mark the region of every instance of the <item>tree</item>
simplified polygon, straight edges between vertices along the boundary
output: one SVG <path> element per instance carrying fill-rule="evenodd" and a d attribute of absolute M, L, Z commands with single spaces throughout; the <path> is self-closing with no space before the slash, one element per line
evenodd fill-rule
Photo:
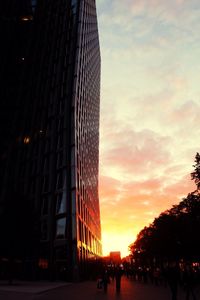
<path fill-rule="evenodd" d="M 191 173 L 191 179 L 194 180 L 195 183 L 197 187 L 198 192 L 200 189 L 200 155 L 197 151 L 195 158 L 195 164 L 193 165 L 194 169 L 195 167 L 194 172 Z"/>
<path fill-rule="evenodd" d="M 197 188 L 194 192 L 189 193 L 179 204 L 171 206 L 172 208 L 160 214 L 149 227 L 146 227 L 140 231 L 135 242 L 131 245 L 130 250 L 135 258 L 141 260 L 139 261 L 150 260 L 155 257 L 157 261 L 162 261 L 166 259 L 170 260 L 175 259 L 196 260 L 200 260 L 200 238 L 199 234 L 200 226 L 200 154 L 196 152 L 194 170 L 191 174 L 191 179 L 195 181 Z"/>
<path fill-rule="evenodd" d="M 180 259 L 189 259 L 191 260 L 200 258 L 200 238 L 198 233 L 200 228 L 200 193 L 191 193 L 177 205 L 175 205 L 170 209 L 160 214 L 149 227 L 145 227 L 138 235 L 135 243 L 131 245 L 130 249 L 134 258 L 139 259 L 142 261 L 154 258 L 155 257 L 157 261 Z"/>

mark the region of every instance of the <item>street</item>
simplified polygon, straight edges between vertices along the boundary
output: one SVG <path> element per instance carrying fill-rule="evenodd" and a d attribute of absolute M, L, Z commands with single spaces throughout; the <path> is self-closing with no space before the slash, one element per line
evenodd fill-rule
<path fill-rule="evenodd" d="M 121 289 L 120 293 L 116 293 L 115 286 L 115 282 L 111 282 L 108 286 L 107 294 L 102 290 L 97 290 L 97 285 L 95 281 L 87 281 L 87 282 L 67 284 L 63 283 L 31 283 L 28 285 L 18 285 L 11 287 L 3 285 L 0 285 L 0 299 L 3 300 L 64 300 L 68 299 L 77 300 L 85 299 L 90 300 L 101 300 L 105 299 L 112 300 L 114 299 L 121 300 L 171 300 L 170 291 L 168 287 L 160 286 L 156 286 L 151 284 L 147 284 L 136 282 L 130 279 L 127 279 L 124 275 L 121 282 Z M 178 298 L 177 300 L 184 300 L 185 296 L 182 290 L 179 289 Z M 200 299 L 199 295 L 199 288 L 198 291 L 198 296 L 196 291 L 197 300 Z"/>

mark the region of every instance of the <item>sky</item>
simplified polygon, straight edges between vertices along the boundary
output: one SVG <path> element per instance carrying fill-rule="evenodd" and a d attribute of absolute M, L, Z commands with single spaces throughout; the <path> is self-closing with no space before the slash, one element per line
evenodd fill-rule
<path fill-rule="evenodd" d="M 123 257 L 128 254 L 128 247 L 136 238 L 141 229 L 153 222 L 154 218 L 177 203 L 190 192 L 196 189 L 190 175 L 192 171 L 196 152 L 200 151 L 200 133 L 199 129 L 200 121 L 199 117 L 200 112 L 200 0 L 96 0 L 97 7 L 101 54 L 101 106 L 100 129 L 100 181 L 99 190 L 101 215 L 103 254 L 107 255 L 110 251 L 121 251 Z"/>

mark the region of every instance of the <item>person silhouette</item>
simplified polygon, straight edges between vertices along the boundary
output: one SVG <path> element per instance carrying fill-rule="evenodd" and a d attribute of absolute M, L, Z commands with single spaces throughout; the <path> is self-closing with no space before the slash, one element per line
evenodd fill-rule
<path fill-rule="evenodd" d="M 109 277 L 108 270 L 104 270 L 103 274 L 102 279 L 103 284 L 104 292 L 107 292 L 107 288 L 108 284 L 110 281 Z"/>
<path fill-rule="evenodd" d="M 171 262 L 169 265 L 167 270 L 166 273 L 167 282 L 168 282 L 171 292 L 172 300 L 177 300 L 178 286 L 179 281 L 180 277 L 180 273 L 178 265 L 177 266 L 176 262 Z"/>
<path fill-rule="evenodd" d="M 115 271 L 115 275 L 116 285 L 116 292 L 119 293 L 121 288 L 121 280 L 122 272 L 119 266 L 118 266 Z"/>
<path fill-rule="evenodd" d="M 191 266 L 190 264 L 187 264 L 183 272 L 183 284 L 185 288 L 186 296 L 186 300 L 190 300 L 190 295 L 191 295 L 193 300 L 196 300 L 196 297 L 194 291 L 195 279 L 195 275 L 194 271 Z"/>

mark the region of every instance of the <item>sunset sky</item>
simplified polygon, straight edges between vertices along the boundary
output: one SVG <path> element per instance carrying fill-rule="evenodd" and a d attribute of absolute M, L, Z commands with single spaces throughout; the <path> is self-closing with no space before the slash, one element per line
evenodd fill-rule
<path fill-rule="evenodd" d="M 200 151 L 200 5 L 200 0 L 96 0 L 97 5 L 102 65 L 101 102 L 100 161 L 100 196 L 103 249 L 105 256 L 111 251 L 118 250 L 124 255 L 128 254 L 128 245 L 133 242 L 139 232 L 144 226 L 148 226 L 162 211 L 170 208 L 195 188 L 194 184 L 190 178 L 196 152 Z"/>

